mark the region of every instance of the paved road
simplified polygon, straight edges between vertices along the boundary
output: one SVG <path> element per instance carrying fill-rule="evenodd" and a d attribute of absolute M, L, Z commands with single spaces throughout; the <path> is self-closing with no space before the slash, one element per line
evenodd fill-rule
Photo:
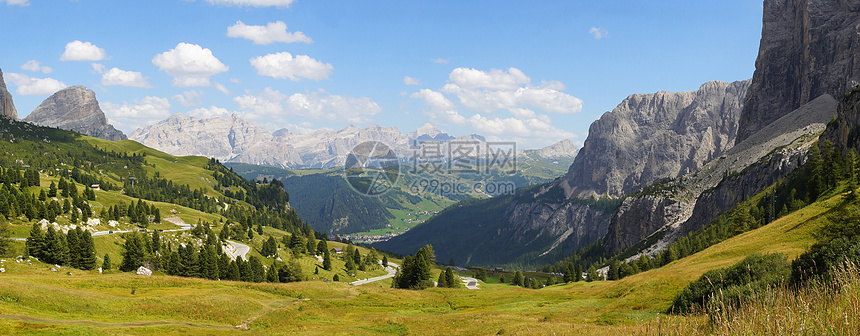
<path fill-rule="evenodd" d="M 477 287 L 478 283 L 476 279 L 469 277 L 461 276 L 457 276 L 464 282 L 467 289 L 473 290 L 480 289 Z"/>
<path fill-rule="evenodd" d="M 232 254 L 234 258 L 239 257 L 247 261 L 246 254 L 250 251 L 250 247 L 247 245 L 240 243 L 228 240 L 226 241 L 235 248 L 235 252 L 227 252 Z"/>
<path fill-rule="evenodd" d="M 389 273 L 386 275 L 367 279 L 356 281 L 349 284 L 356 286 L 386 279 L 394 277 L 396 274 L 398 268 L 399 270 L 399 265 L 389 262 L 387 267 L 385 269 Z"/>

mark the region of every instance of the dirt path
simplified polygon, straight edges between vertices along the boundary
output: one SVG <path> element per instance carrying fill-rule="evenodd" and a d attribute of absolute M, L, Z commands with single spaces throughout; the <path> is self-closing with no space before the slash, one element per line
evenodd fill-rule
<path fill-rule="evenodd" d="M 234 330 L 237 328 L 232 326 L 198 322 L 164 320 L 150 321 L 118 322 L 107 322 L 87 320 L 63 320 L 35 317 L 23 315 L 11 314 L 0 314 L 0 319 L 6 320 L 17 321 L 28 323 L 60 325 L 70 325 L 85 326 L 103 328 L 125 328 L 148 327 L 175 326 L 191 327 L 207 329 Z"/>

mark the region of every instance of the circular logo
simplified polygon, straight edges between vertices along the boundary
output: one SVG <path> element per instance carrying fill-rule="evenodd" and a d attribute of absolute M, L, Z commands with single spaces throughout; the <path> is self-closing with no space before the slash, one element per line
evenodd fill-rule
<path fill-rule="evenodd" d="M 399 178 L 400 172 L 400 161 L 394 150 L 385 144 L 377 141 L 369 141 L 358 144 L 354 147 L 347 156 L 344 168 L 344 176 L 349 185 L 356 191 L 364 195 L 371 196 L 378 196 L 387 192 L 393 188 Z"/>

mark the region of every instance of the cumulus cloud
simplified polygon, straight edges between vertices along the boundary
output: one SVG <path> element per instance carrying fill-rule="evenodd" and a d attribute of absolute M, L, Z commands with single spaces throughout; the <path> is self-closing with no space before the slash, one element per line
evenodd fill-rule
<path fill-rule="evenodd" d="M 6 4 L 9 6 L 17 5 L 18 6 L 29 6 L 29 0 L 5 0 Z M 0 0 L 0 3 L 4 2 L 2 1 L 4 0 Z"/>
<path fill-rule="evenodd" d="M 406 76 L 404 76 L 403 81 L 404 84 L 407 85 L 419 85 L 420 83 L 421 82 L 417 79 L 412 77 Z"/>
<path fill-rule="evenodd" d="M 161 70 L 174 77 L 173 85 L 179 87 L 198 87 L 211 85 L 210 77 L 219 73 L 226 72 L 229 68 L 213 55 L 210 49 L 195 44 L 183 43 L 179 43 L 175 48 L 157 55 L 152 59 L 152 63 Z"/>
<path fill-rule="evenodd" d="M 39 62 L 35 60 L 30 60 L 21 66 L 21 69 L 36 72 L 49 73 L 53 72 L 52 68 L 48 67 L 49 66 L 44 66 Z"/>
<path fill-rule="evenodd" d="M 204 92 L 197 90 L 189 90 L 184 92 L 180 95 L 175 95 L 171 97 L 174 100 L 183 106 L 189 107 L 198 106 L 203 103 L 199 100 L 204 96 Z"/>
<path fill-rule="evenodd" d="M 297 81 L 303 78 L 315 80 L 321 80 L 329 77 L 333 69 L 332 65 L 318 61 L 306 55 L 298 55 L 294 56 L 288 52 L 282 52 L 258 57 L 250 59 L 250 63 L 257 71 L 259 75 L 267 76 L 280 79 L 284 79 L 289 78 L 290 80 Z"/>
<path fill-rule="evenodd" d="M 435 59 L 431 59 L 431 62 L 438 64 L 448 64 L 450 60 L 445 58 L 437 58 Z"/>
<path fill-rule="evenodd" d="M 216 89 L 226 95 L 230 95 L 231 93 L 232 92 L 223 85 L 219 83 L 214 83 L 213 85 L 215 89 Z"/>
<path fill-rule="evenodd" d="M 489 136 L 514 138 L 528 142 L 543 142 L 576 137 L 573 133 L 554 127 L 550 117 L 545 114 L 538 114 L 535 110 L 552 113 L 566 114 L 580 112 L 582 105 L 582 100 L 562 92 L 566 87 L 559 81 L 542 81 L 538 86 L 532 86 L 530 78 L 518 69 L 496 70 L 484 71 L 468 68 L 456 68 L 449 74 L 449 82 L 440 90 L 422 89 L 409 97 L 421 99 L 427 107 L 424 112 L 432 122 L 444 124 L 462 125 L 473 129 L 478 133 Z M 491 116 L 485 115 L 498 111 L 508 112 L 509 116 Z M 456 102 L 449 97 L 456 97 Z"/>
<path fill-rule="evenodd" d="M 67 87 L 66 83 L 50 78 L 33 78 L 24 74 L 12 73 L 6 73 L 4 76 L 5 81 L 13 83 L 17 86 L 16 93 L 20 95 L 49 95 Z"/>
<path fill-rule="evenodd" d="M 234 113 L 228 110 L 229 109 L 213 106 L 208 107 L 210 108 L 199 108 L 191 110 L 186 112 L 186 115 L 193 116 L 199 119 L 223 118 L 229 117 Z"/>
<path fill-rule="evenodd" d="M 106 59 L 106 55 L 105 50 L 89 42 L 83 42 L 79 40 L 71 41 L 65 46 L 65 50 L 59 59 L 62 61 L 98 61 Z"/>
<path fill-rule="evenodd" d="M 170 109 L 171 105 L 167 98 L 149 96 L 141 99 L 135 99 L 133 103 L 124 102 L 121 104 L 117 104 L 109 102 L 101 102 L 100 106 L 111 123 L 118 128 L 128 130 L 144 127 L 166 118 L 170 115 Z"/>
<path fill-rule="evenodd" d="M 286 8 L 290 6 L 296 0 L 207 0 L 205 1 L 213 5 L 232 6 L 243 7 L 247 6 L 254 7 L 275 7 Z"/>
<path fill-rule="evenodd" d="M 466 68 L 456 68 L 449 75 L 449 83 L 444 86 L 442 91 L 457 96 L 461 104 L 468 108 L 487 113 L 499 110 L 506 110 L 517 108 L 529 107 L 548 112 L 566 114 L 581 112 L 582 103 L 580 99 L 560 91 L 565 86 L 557 81 L 545 81 L 539 86 L 530 86 L 531 79 L 518 69 L 510 68 L 506 71 L 494 69 L 487 72 L 479 70 Z"/>
<path fill-rule="evenodd" d="M 602 39 L 609 36 L 609 32 L 605 29 L 597 27 L 592 27 L 589 29 L 589 33 L 596 39 Z"/>
<path fill-rule="evenodd" d="M 91 65 L 93 69 L 94 72 L 98 74 L 104 74 L 105 70 L 105 66 L 103 64 L 97 63 L 92 63 Z"/>
<path fill-rule="evenodd" d="M 249 92 L 242 96 L 233 98 L 240 110 L 244 111 L 246 117 L 253 120 L 281 120 L 284 125 L 286 121 L 285 116 L 294 116 L 309 117 L 314 119 L 339 120 L 355 123 L 371 122 L 374 115 L 382 112 L 381 107 L 368 97 L 353 97 L 329 94 L 321 90 L 307 94 L 301 93 L 296 93 L 289 96 L 271 88 L 267 88 L 255 95 Z"/>
<path fill-rule="evenodd" d="M 227 37 L 242 38 L 253 41 L 254 44 L 261 45 L 268 45 L 274 43 L 293 43 L 297 42 L 312 43 L 313 40 L 300 31 L 293 33 L 287 32 L 287 26 L 283 21 L 269 22 L 266 26 L 252 25 L 247 25 L 238 20 L 233 26 L 228 27 L 227 32 Z"/>
<path fill-rule="evenodd" d="M 146 88 L 150 88 L 152 87 L 146 78 L 142 74 L 141 72 L 127 71 L 115 67 L 102 74 L 101 85 L 108 86 L 114 86 L 112 85 Z"/>

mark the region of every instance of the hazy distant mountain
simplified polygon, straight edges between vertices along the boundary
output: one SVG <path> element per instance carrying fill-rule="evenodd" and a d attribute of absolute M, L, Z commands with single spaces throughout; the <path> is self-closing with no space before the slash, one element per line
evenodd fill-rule
<path fill-rule="evenodd" d="M 175 155 L 197 155 L 215 158 L 223 162 L 245 163 L 285 168 L 329 168 L 343 166 L 347 156 L 356 145 L 368 141 L 377 141 L 387 144 L 405 163 L 409 161 L 418 146 L 427 141 L 447 143 L 451 141 L 484 144 L 487 139 L 477 134 L 455 137 L 443 132 L 429 123 L 407 134 L 403 134 L 398 128 L 373 125 L 362 128 L 351 125 L 339 130 L 324 129 L 305 134 L 295 134 L 284 128 L 273 133 L 262 127 L 239 117 L 200 119 L 175 113 L 167 119 L 131 133 L 130 138 L 145 145 Z M 555 145 L 551 148 L 540 150 L 549 162 L 557 161 L 558 157 L 572 157 L 575 150 L 570 142 Z"/>
<path fill-rule="evenodd" d="M 23 120 L 39 125 L 74 131 L 94 137 L 110 140 L 125 140 L 127 136 L 108 123 L 105 115 L 101 109 L 93 91 L 83 86 L 71 86 L 57 92 L 45 100 Z"/>

